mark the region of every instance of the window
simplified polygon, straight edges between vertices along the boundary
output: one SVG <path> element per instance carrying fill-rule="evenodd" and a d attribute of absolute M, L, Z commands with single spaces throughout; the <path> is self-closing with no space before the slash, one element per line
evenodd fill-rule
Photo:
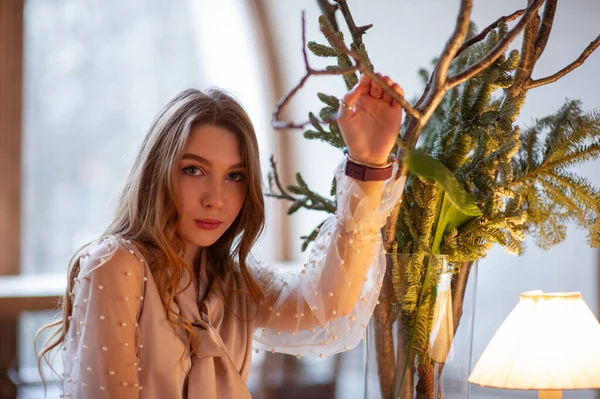
<path fill-rule="evenodd" d="M 88 0 L 26 0 L 24 10 L 23 143 L 21 272 L 30 274 L 65 273 L 70 257 L 76 249 L 100 235 L 110 222 L 117 199 L 136 152 L 154 116 L 173 95 L 185 88 L 217 86 L 237 89 L 231 92 L 242 101 L 256 126 L 265 174 L 273 140 L 269 124 L 272 102 L 269 98 L 269 82 L 262 69 L 259 44 L 247 3 L 240 0 L 219 1 L 191 0 L 168 2 L 160 0 Z M 28 368 L 36 368 L 32 339 L 37 328 L 53 319 L 51 312 L 23 314 L 20 324 L 20 367 L 25 370 L 21 377 L 27 380 Z M 257 252 L 263 257 L 273 259 L 272 232 L 263 239 Z M 278 215 L 268 215 L 272 222 Z"/>
<path fill-rule="evenodd" d="M 215 84 L 224 87 L 235 87 L 257 126 L 263 153 L 268 154 L 271 148 L 266 126 L 269 109 L 260 84 L 264 81 L 255 54 L 248 44 L 252 40 L 251 27 L 247 16 L 237 0 L 215 3 L 192 0 L 175 4 L 161 1 L 139 0 L 131 2 L 93 0 L 85 2 L 74 0 L 27 0 L 24 12 L 25 29 L 24 46 L 23 217 L 22 268 L 23 273 L 63 272 L 73 251 L 101 234 L 109 222 L 120 190 L 137 149 L 154 115 L 174 93 L 187 87 L 203 87 Z M 210 25 L 216 13 L 227 13 L 230 26 Z M 210 31 L 219 32 L 219 40 L 215 41 Z M 236 19 L 247 23 L 235 23 Z"/>

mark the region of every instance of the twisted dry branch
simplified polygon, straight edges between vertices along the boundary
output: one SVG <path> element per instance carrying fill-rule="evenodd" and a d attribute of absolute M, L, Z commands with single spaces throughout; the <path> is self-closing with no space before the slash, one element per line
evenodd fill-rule
<path fill-rule="evenodd" d="M 369 29 L 373 26 L 372 24 L 361 26 L 356 26 L 348 6 L 346 0 L 335 0 L 345 20 L 351 35 L 353 41 L 358 48 L 363 44 L 362 37 L 366 32 Z M 334 25 L 334 29 L 337 30 L 335 27 Z"/>
<path fill-rule="evenodd" d="M 280 199 L 284 199 L 290 201 L 295 201 L 299 200 L 288 192 L 287 192 L 281 183 L 278 172 L 276 163 L 272 154 L 270 160 L 272 172 L 268 174 L 269 182 L 269 191 L 264 195 L 271 197 Z M 279 191 L 278 195 L 273 189 L 274 183 Z"/>
<path fill-rule="evenodd" d="M 274 110 L 272 118 L 272 126 L 276 129 L 283 129 L 296 128 L 301 129 L 313 123 L 310 120 L 302 123 L 289 122 L 280 120 L 280 114 L 282 110 L 290 101 L 293 97 L 304 85 L 311 76 L 322 75 L 340 75 L 353 73 L 359 70 L 359 66 L 354 66 L 345 68 L 341 68 L 329 70 L 317 70 L 312 68 L 309 63 L 306 48 L 306 31 L 305 14 L 303 10 L 302 15 L 302 46 L 303 56 L 306 72 L 305 74 L 296 86 L 282 99 L 276 104 Z M 331 122 L 334 120 L 322 120 L 316 119 L 322 124 L 326 124 Z"/>
<path fill-rule="evenodd" d="M 519 17 L 523 14 L 525 10 L 523 8 L 522 10 L 518 10 L 511 14 L 507 16 L 502 16 L 482 30 L 480 33 L 468 40 L 463 43 L 455 54 L 454 59 L 456 58 L 464 51 L 468 48 L 484 39 L 490 31 L 497 28 L 501 23 L 507 23 L 512 21 Z M 418 109 L 422 103 L 425 99 L 431 87 L 433 77 L 435 74 L 435 67 L 426 84 L 424 91 L 422 95 L 415 104 L 414 107 Z"/>
<path fill-rule="evenodd" d="M 490 52 L 489 54 L 465 70 L 448 79 L 446 89 L 448 90 L 471 78 L 482 71 L 487 68 L 501 56 L 513 40 L 519 35 L 532 19 L 537 16 L 537 11 L 546 0 L 533 0 L 526 10 L 523 16 L 519 21 Z"/>
<path fill-rule="evenodd" d="M 600 35 L 588 45 L 577 59 L 573 62 L 553 75 L 540 79 L 530 81 L 528 85 L 527 84 L 527 89 L 532 89 L 544 85 L 555 82 L 556 81 L 570 72 L 583 64 L 584 62 L 600 44 Z"/>

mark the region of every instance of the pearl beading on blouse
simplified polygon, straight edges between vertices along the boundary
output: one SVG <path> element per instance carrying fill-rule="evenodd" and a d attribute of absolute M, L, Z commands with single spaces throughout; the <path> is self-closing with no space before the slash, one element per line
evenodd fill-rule
<path fill-rule="evenodd" d="M 144 285 L 147 279 L 143 274 L 143 259 L 132 247 L 127 249 L 122 246 L 130 244 L 112 237 L 107 237 L 96 242 L 88 247 L 89 251 L 80 256 L 80 271 L 70 295 L 73 299 L 73 313 L 68 319 L 70 323 L 67 335 L 68 339 L 63 348 L 65 372 L 63 378 L 63 397 L 91 398 L 106 397 L 100 393 L 105 392 L 113 397 L 131 397 L 131 389 L 138 391 L 144 389 L 138 379 L 137 354 L 144 347 L 139 341 L 138 322 L 140 303 L 143 299 Z M 141 301 L 128 301 L 132 293 Z M 125 359 L 133 359 L 136 361 L 122 361 Z M 117 304 L 119 299 L 124 302 Z"/>
<path fill-rule="evenodd" d="M 336 171 L 337 187 L 337 212 L 323 223 L 309 253 L 309 258 L 300 271 L 280 271 L 261 261 L 251 258 L 248 263 L 251 272 L 265 293 L 269 310 L 259 314 L 257 325 L 263 327 L 254 333 L 255 349 L 301 356 L 317 356 L 321 358 L 356 347 L 364 337 L 364 331 L 377 303 L 386 265 L 380 230 L 395 205 L 401 197 L 404 181 L 390 179 L 384 183 L 381 204 L 374 208 L 356 181 L 343 174 L 343 162 Z M 348 311 L 345 305 L 346 300 L 354 305 Z"/>

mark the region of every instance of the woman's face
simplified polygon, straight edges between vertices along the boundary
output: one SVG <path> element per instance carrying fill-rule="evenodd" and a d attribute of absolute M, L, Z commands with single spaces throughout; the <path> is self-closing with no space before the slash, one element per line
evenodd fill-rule
<path fill-rule="evenodd" d="M 176 182 L 178 197 L 178 205 L 181 215 L 178 232 L 186 245 L 186 254 L 197 247 L 206 247 L 216 242 L 235 220 L 244 202 L 247 188 L 247 171 L 242 158 L 239 140 L 235 134 L 223 128 L 210 125 L 200 125 L 193 129 L 178 164 Z"/>

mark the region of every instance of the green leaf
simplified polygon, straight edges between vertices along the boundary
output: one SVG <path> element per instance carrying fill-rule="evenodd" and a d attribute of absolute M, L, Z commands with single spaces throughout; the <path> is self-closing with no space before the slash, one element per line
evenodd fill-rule
<path fill-rule="evenodd" d="M 432 252 L 437 254 L 441 253 L 441 247 L 445 234 L 463 225 L 467 222 L 475 217 L 482 215 L 481 211 L 477 206 L 471 196 L 467 193 L 447 167 L 437 160 L 425 153 L 415 150 L 407 149 L 403 158 L 405 163 L 410 171 L 424 178 L 438 182 L 443 191 L 441 193 L 441 204 L 438 209 L 432 247 Z"/>
<path fill-rule="evenodd" d="M 427 154 L 413 149 L 406 149 L 403 160 L 409 171 L 430 180 L 438 182 L 447 195 L 448 199 L 459 211 L 468 216 L 480 216 L 482 213 L 475 203 L 473 199 L 460 184 L 450 170 L 440 162 Z"/>
<path fill-rule="evenodd" d="M 442 205 L 441 205 L 434 234 L 434 238 L 432 246 L 432 252 L 436 254 L 441 254 L 441 247 L 445 234 L 460 227 L 470 220 L 474 218 L 475 216 L 468 215 L 462 212 L 452 204 L 446 191 L 443 195 Z"/>

